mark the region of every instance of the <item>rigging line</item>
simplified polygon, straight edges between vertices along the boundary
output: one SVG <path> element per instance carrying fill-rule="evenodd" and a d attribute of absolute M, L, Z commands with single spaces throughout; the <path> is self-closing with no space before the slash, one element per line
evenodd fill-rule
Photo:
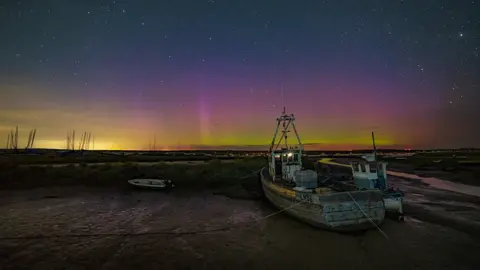
<path fill-rule="evenodd" d="M 77 238 L 100 237 L 105 237 L 109 236 L 124 237 L 143 236 L 148 235 L 175 235 L 173 236 L 190 235 L 203 234 L 227 231 L 244 224 L 247 223 L 245 227 L 250 225 L 267 219 L 278 214 L 299 204 L 307 200 L 299 200 L 299 201 L 287 207 L 270 214 L 254 220 L 241 222 L 220 228 L 203 230 L 191 231 L 159 231 L 132 233 L 110 233 L 88 234 L 76 234 L 54 235 L 40 235 L 22 236 L 4 237 L 0 237 L 0 240 L 19 240 L 40 239 L 63 238 Z"/>
<path fill-rule="evenodd" d="M 350 193 L 350 192 L 347 191 L 347 193 L 353 201 L 361 211 L 364 215 L 364 216 L 368 218 L 369 220 L 383 236 L 388 240 L 389 240 L 389 238 L 384 231 L 379 228 L 379 227 L 367 214 L 360 206 Z"/>
<path fill-rule="evenodd" d="M 62 238 L 72 238 L 95 237 L 117 236 L 120 237 L 150 235 L 188 235 L 209 233 L 225 231 L 229 230 L 243 223 L 238 223 L 232 225 L 220 228 L 204 230 L 196 231 L 174 232 L 176 231 L 165 231 L 134 233 L 111 233 L 89 234 L 76 234 L 54 235 L 38 235 L 22 236 L 4 237 L 0 237 L 0 240 L 18 240 L 39 239 Z M 260 169 L 253 171 L 249 174 L 242 177 L 238 178 L 238 180 L 245 179 L 261 171 L 264 167 L 260 168 Z M 282 210 L 266 216 L 269 217 L 279 213 L 286 209 L 282 209 Z M 259 221 L 265 219 L 264 217 L 254 221 Z"/>

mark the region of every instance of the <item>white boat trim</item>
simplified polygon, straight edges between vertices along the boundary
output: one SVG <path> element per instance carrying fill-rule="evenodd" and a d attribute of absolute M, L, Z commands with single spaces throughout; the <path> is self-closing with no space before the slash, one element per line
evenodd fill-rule
<path fill-rule="evenodd" d="M 129 184 L 136 186 L 142 187 L 157 188 L 166 188 L 167 186 L 166 182 L 167 183 L 171 183 L 171 181 L 170 180 L 158 179 L 130 179 L 132 180 L 128 180 Z"/>

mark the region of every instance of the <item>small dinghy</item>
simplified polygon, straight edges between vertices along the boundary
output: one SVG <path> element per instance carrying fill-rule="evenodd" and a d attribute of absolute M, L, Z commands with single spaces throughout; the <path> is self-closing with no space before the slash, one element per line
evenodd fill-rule
<path fill-rule="evenodd" d="M 138 187 L 154 189 L 163 189 L 171 187 L 175 187 L 174 186 L 171 181 L 172 180 L 152 179 L 133 179 L 128 181 L 129 183 L 130 184 Z"/>

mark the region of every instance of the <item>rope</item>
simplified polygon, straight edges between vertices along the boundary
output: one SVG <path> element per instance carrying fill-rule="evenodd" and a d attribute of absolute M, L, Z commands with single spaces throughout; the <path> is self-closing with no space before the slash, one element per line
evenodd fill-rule
<path fill-rule="evenodd" d="M 170 231 L 159 231 L 132 233 L 110 233 L 88 234 L 76 234 L 54 235 L 38 235 L 24 236 L 4 237 L 0 237 L 0 240 L 20 240 L 39 239 L 62 238 L 76 238 L 99 237 L 106 237 L 110 236 L 121 237 L 142 236 L 149 235 L 170 235 L 179 236 L 186 235 L 205 234 L 226 231 L 233 229 L 238 226 L 248 222 L 241 222 L 220 228 L 203 230 L 187 231 L 182 232 Z M 270 214 L 254 220 L 254 222 L 259 222 L 267 219 L 278 214 L 299 204 L 306 201 L 301 199 L 300 201 L 280 210 Z M 250 222 L 247 226 L 252 224 Z"/>
<path fill-rule="evenodd" d="M 62 238 L 75 238 L 98 237 L 106 237 L 110 236 L 123 237 L 139 236 L 152 235 L 176 235 L 174 236 L 188 235 L 203 234 L 228 231 L 246 222 L 240 222 L 238 223 L 220 228 L 203 230 L 187 231 L 182 232 L 174 231 L 166 231 L 130 233 L 110 233 L 88 234 L 76 234 L 54 235 L 40 235 L 22 236 L 4 237 L 0 237 L 0 240 L 18 240 L 39 239 Z M 301 203 L 309 201 L 304 200 L 300 200 L 295 203 L 287 207 L 257 219 L 253 222 L 257 222 L 265 220 L 269 218 L 287 210 Z M 350 197 L 357 206 L 383 236 L 388 240 L 389 238 L 366 213 L 360 206 L 349 192 L 347 192 Z M 263 167 L 247 175 L 238 179 L 244 179 L 253 175 L 257 173 L 263 169 Z"/>
<path fill-rule="evenodd" d="M 388 240 L 389 240 L 389 238 L 378 226 L 367 214 L 360 206 L 350 193 L 350 192 L 347 191 L 347 193 L 360 210 L 361 210 L 365 217 L 367 217 L 369 220 L 383 236 Z"/>
<path fill-rule="evenodd" d="M 40 235 L 22 236 L 4 237 L 0 237 L 0 240 L 10 240 L 33 239 L 58 238 L 76 238 L 91 237 L 124 236 L 122 237 L 131 236 L 156 235 L 186 235 L 201 234 L 217 232 L 226 231 L 231 229 L 237 226 L 242 223 L 238 223 L 232 225 L 220 228 L 203 230 L 189 231 L 182 232 L 168 231 L 147 232 L 135 233 L 111 233 L 89 234 L 76 234 L 54 235 Z M 263 169 L 263 167 L 248 174 L 237 179 L 240 180 L 245 179 L 257 173 Z M 291 206 L 287 208 L 271 214 L 254 221 L 259 221 L 267 218 L 277 214 L 289 208 L 295 206 L 291 204 Z"/>
<path fill-rule="evenodd" d="M 382 235 L 388 240 L 389 240 L 389 238 L 386 234 L 369 216 L 361 207 L 351 194 L 350 192 L 346 191 L 348 195 L 349 195 L 352 200 L 364 215 L 364 216 L 368 218 L 369 220 Z M 324 181 L 328 180 L 333 176 L 328 176 Z"/>

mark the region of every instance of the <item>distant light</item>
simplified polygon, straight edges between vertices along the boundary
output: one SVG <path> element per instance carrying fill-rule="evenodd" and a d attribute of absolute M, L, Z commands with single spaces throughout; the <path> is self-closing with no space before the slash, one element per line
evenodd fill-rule
<path fill-rule="evenodd" d="M 463 33 L 459 33 L 459 36 L 462 37 L 465 35 Z"/>
<path fill-rule="evenodd" d="M 293 156 L 293 152 L 292 154 L 291 152 L 287 154 L 288 157 L 292 157 Z"/>

